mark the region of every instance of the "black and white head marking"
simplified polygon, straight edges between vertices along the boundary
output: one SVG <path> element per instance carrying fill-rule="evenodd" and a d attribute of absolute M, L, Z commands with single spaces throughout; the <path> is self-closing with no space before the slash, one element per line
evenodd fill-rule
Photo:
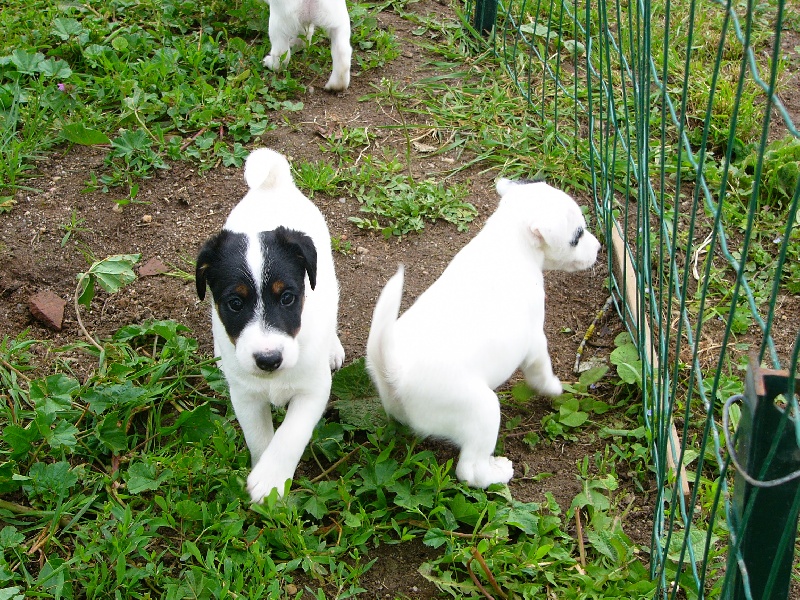
<path fill-rule="evenodd" d="M 235 344 L 242 331 L 251 323 L 260 321 L 263 329 L 280 332 L 295 338 L 300 329 L 302 309 L 305 292 L 305 277 L 307 273 L 311 290 L 316 286 L 316 250 L 310 237 L 300 232 L 281 227 L 275 230 L 260 233 L 255 236 L 224 230 L 207 241 L 198 255 L 196 270 L 196 283 L 198 295 L 202 301 L 205 296 L 206 284 L 210 288 L 216 309 L 231 342 Z"/>

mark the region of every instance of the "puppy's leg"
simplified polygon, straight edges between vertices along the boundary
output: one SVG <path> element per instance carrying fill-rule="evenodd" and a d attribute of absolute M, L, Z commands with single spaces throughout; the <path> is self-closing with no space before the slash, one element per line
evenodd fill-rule
<path fill-rule="evenodd" d="M 260 458 L 248 478 L 247 486 L 253 502 L 261 502 L 265 496 L 269 494 L 273 488 L 277 488 L 279 495 L 283 494 L 286 481 L 292 479 L 303 452 L 311 438 L 313 430 L 323 413 L 328 399 L 328 392 L 297 396 L 290 401 L 283 423 L 278 427 L 270 444 Z"/>
<path fill-rule="evenodd" d="M 540 393 L 544 395 L 552 397 L 560 395 L 563 391 L 561 383 L 558 377 L 553 373 L 551 361 L 547 348 L 547 342 L 543 333 L 536 341 L 534 345 L 535 351 L 526 363 L 521 368 L 525 379 L 529 386 Z"/>
<path fill-rule="evenodd" d="M 331 27 L 327 31 L 331 41 L 332 71 L 330 78 L 324 87 L 325 90 L 339 92 L 347 89 L 350 82 L 350 75 L 352 52 L 350 41 L 351 32 L 349 19 L 345 19 L 345 23 L 337 27 Z"/>
<path fill-rule="evenodd" d="M 507 483 L 513 476 L 513 463 L 504 456 L 494 456 L 500 424 L 500 407 L 498 398 L 491 389 L 480 386 L 469 390 L 460 400 L 459 407 L 463 407 L 463 412 L 451 411 L 449 418 L 453 424 L 461 429 L 456 440 L 461 449 L 456 470 L 457 477 L 472 487 L 485 488 L 494 483 Z"/>
<path fill-rule="evenodd" d="M 294 34 L 287 30 L 283 23 L 281 23 L 277 17 L 273 19 L 272 13 L 269 20 L 269 36 L 271 47 L 269 54 L 263 60 L 263 64 L 268 68 L 276 71 L 285 66 L 289 63 L 293 41 L 296 37 Z"/>
<path fill-rule="evenodd" d="M 236 416 L 244 435 L 251 457 L 251 464 L 255 466 L 270 444 L 274 434 L 270 403 L 260 394 L 253 393 L 232 384 L 230 388 L 231 400 Z"/>

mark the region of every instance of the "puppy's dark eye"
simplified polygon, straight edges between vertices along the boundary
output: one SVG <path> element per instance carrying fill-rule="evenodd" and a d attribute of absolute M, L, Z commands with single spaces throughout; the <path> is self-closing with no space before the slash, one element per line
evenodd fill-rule
<path fill-rule="evenodd" d="M 282 294 L 280 298 L 280 304 L 285 307 L 291 306 L 295 302 L 296 296 L 292 293 L 287 291 Z"/>
<path fill-rule="evenodd" d="M 244 303 L 241 298 L 233 297 L 228 302 L 228 307 L 231 311 L 236 312 L 240 312 L 244 307 Z"/>

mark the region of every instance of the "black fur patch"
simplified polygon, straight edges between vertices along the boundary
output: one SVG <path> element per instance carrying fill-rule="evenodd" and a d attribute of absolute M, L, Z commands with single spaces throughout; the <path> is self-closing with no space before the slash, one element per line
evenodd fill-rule
<path fill-rule="evenodd" d="M 575 247 L 577 246 L 580 240 L 584 233 L 584 228 L 580 227 L 576 229 L 570 242 L 570 246 Z"/>
<path fill-rule="evenodd" d="M 259 316 L 266 326 L 282 331 L 294 337 L 299 333 L 305 289 L 305 276 L 308 272 L 310 286 L 313 291 L 316 285 L 316 250 L 311 238 L 303 233 L 280 227 L 275 230 L 259 234 L 262 252 L 264 260 L 260 291 L 263 304 L 263 313 Z"/>
<path fill-rule="evenodd" d="M 223 230 L 206 242 L 199 253 L 196 265 L 196 283 L 198 295 L 201 300 L 205 298 L 206 284 L 210 288 L 214 304 L 228 335 L 234 343 L 243 329 L 253 318 L 258 302 L 258 294 L 255 280 L 246 260 L 248 237 L 244 234 Z"/>
<path fill-rule="evenodd" d="M 234 343 L 245 327 L 255 319 L 261 319 L 266 326 L 296 336 L 299 331 L 305 290 L 305 276 L 308 272 L 311 289 L 316 286 L 316 250 L 311 239 L 303 233 L 280 227 L 275 230 L 258 234 L 264 266 L 261 274 L 253 274 L 246 258 L 248 238 L 245 234 L 224 230 L 207 241 L 199 253 L 196 265 L 196 285 L 199 298 L 204 299 L 207 285 L 210 289 L 217 311 L 228 335 Z"/>

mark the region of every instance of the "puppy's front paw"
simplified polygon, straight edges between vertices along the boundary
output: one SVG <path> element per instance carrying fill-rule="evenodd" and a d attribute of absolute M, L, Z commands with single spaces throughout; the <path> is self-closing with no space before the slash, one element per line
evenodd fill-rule
<path fill-rule="evenodd" d="M 287 480 L 291 480 L 292 476 L 283 474 L 270 472 L 270 469 L 261 469 L 255 468 L 248 477 L 247 484 L 247 488 L 253 503 L 261 503 L 265 497 L 271 493 L 272 489 L 277 489 L 278 496 L 282 498 Z"/>
<path fill-rule="evenodd" d="M 331 92 L 344 92 L 349 86 L 349 72 L 345 75 L 334 75 L 333 73 L 324 87 L 325 90 Z"/>
<path fill-rule="evenodd" d="M 330 355 L 330 367 L 331 371 L 335 371 L 341 368 L 344 362 L 345 356 L 345 352 L 341 343 L 337 336 L 336 336 Z"/>
<path fill-rule="evenodd" d="M 280 57 L 275 58 L 272 54 L 268 54 L 268 55 L 264 57 L 263 62 L 264 66 L 274 71 L 279 69 L 281 64 Z"/>

